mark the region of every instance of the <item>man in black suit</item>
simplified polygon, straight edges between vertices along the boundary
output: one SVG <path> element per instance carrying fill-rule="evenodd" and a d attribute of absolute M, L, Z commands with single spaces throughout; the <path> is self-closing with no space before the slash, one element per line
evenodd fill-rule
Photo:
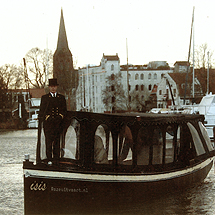
<path fill-rule="evenodd" d="M 44 132 L 45 136 L 46 150 L 46 154 L 48 161 L 51 161 L 58 162 L 60 157 L 60 134 L 62 131 L 62 126 L 63 120 L 67 112 L 66 101 L 64 96 L 58 93 L 57 92 L 58 83 L 57 85 L 57 79 L 49 79 L 49 88 L 50 92 L 47 94 L 42 96 L 41 101 L 39 114 L 39 118 L 43 124 Z"/>

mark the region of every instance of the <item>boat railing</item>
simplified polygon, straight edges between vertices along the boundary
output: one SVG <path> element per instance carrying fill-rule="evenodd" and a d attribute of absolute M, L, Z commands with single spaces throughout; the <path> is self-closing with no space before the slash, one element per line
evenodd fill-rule
<path fill-rule="evenodd" d="M 63 124 L 61 139 L 61 163 L 76 165 L 84 169 L 95 170 L 100 170 L 104 168 L 108 171 L 124 171 L 128 172 L 139 171 L 158 171 L 166 169 L 177 168 L 183 167 L 190 164 L 214 155 L 214 149 L 212 146 L 206 130 L 203 124 L 204 117 L 200 115 L 194 115 L 162 114 L 157 115 L 151 114 L 100 114 L 84 112 L 69 112 Z M 46 161 L 45 144 L 45 139 L 41 122 L 38 131 L 37 159 L 37 163 Z"/>

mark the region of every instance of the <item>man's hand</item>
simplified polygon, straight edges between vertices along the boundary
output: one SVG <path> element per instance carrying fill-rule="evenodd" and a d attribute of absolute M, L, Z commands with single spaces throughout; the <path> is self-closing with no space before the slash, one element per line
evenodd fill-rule
<path fill-rule="evenodd" d="M 46 115 L 45 120 L 47 120 L 50 116 L 51 115 Z"/>
<path fill-rule="evenodd" d="M 64 116 L 61 114 L 59 114 L 62 118 L 62 120 Z"/>

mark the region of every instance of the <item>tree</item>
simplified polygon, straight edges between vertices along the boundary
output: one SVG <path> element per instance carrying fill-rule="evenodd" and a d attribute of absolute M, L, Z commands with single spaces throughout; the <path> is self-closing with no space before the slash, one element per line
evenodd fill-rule
<path fill-rule="evenodd" d="M 2 109 L 6 107 L 7 107 L 7 99 L 6 99 L 7 97 L 6 84 L 5 84 L 3 79 L 0 75 L 0 109 Z"/>
<path fill-rule="evenodd" d="M 38 48 L 33 48 L 26 54 L 25 59 L 24 67 L 26 64 L 25 73 L 25 77 L 29 84 L 29 86 L 36 88 L 43 88 L 46 86 L 48 74 L 47 75 L 48 72 L 46 71 L 51 71 L 51 75 L 52 77 L 53 65 L 53 55 L 51 50 L 41 50 Z"/>
<path fill-rule="evenodd" d="M 3 81 L 5 85 L 6 90 L 11 89 L 16 89 L 22 87 L 23 87 L 24 83 L 25 83 L 24 78 L 24 74 L 23 69 L 12 64 L 13 65 L 7 64 L 6 64 L 0 67 L 0 76 Z"/>
<path fill-rule="evenodd" d="M 194 61 L 195 65 L 194 66 L 199 69 L 202 68 L 206 68 L 208 67 L 207 63 L 209 59 L 210 65 L 209 67 L 212 67 L 213 63 L 213 51 L 209 50 L 208 47 L 207 43 L 205 43 L 199 46 L 196 46 L 195 50 L 195 54 L 194 58 L 195 62 Z M 190 61 L 192 65 L 193 63 L 193 54 L 191 54 Z M 209 57 L 208 55 L 209 52 Z"/>
<path fill-rule="evenodd" d="M 131 105 L 131 110 L 136 111 L 138 111 L 145 112 L 147 107 L 147 101 L 151 100 L 150 99 L 150 92 L 146 88 L 141 90 L 141 88 L 139 88 L 137 89 L 139 90 L 135 89 L 130 93 L 131 100 L 130 107 Z"/>
<path fill-rule="evenodd" d="M 120 71 L 119 73 L 110 75 L 111 76 L 106 77 L 107 81 L 107 85 L 105 89 L 102 93 L 103 99 L 103 103 L 105 104 L 106 110 L 111 110 L 112 112 L 119 111 L 124 111 L 127 109 L 126 102 L 127 104 L 127 99 L 125 95 L 125 92 L 121 83 L 122 75 Z"/>

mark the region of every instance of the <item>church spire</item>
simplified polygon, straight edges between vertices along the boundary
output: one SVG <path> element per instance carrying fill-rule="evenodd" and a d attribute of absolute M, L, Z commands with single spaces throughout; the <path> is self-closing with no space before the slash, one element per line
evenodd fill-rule
<path fill-rule="evenodd" d="M 59 31 L 58 38 L 57 49 L 59 50 L 66 49 L 70 49 L 68 48 L 68 44 L 67 37 L 65 27 L 63 15 L 63 10 L 61 7 L 61 15 L 60 22 Z"/>
<path fill-rule="evenodd" d="M 76 110 L 76 89 L 78 85 L 78 74 L 77 70 L 74 70 L 73 63 L 73 59 L 71 51 L 69 49 L 68 44 L 65 27 L 62 7 L 61 9 L 61 14 L 59 31 L 57 44 L 57 48 L 53 56 L 53 77 L 58 79 L 58 91 L 63 94 L 68 98 L 67 103 L 68 107 L 66 108 L 69 110 Z"/>

